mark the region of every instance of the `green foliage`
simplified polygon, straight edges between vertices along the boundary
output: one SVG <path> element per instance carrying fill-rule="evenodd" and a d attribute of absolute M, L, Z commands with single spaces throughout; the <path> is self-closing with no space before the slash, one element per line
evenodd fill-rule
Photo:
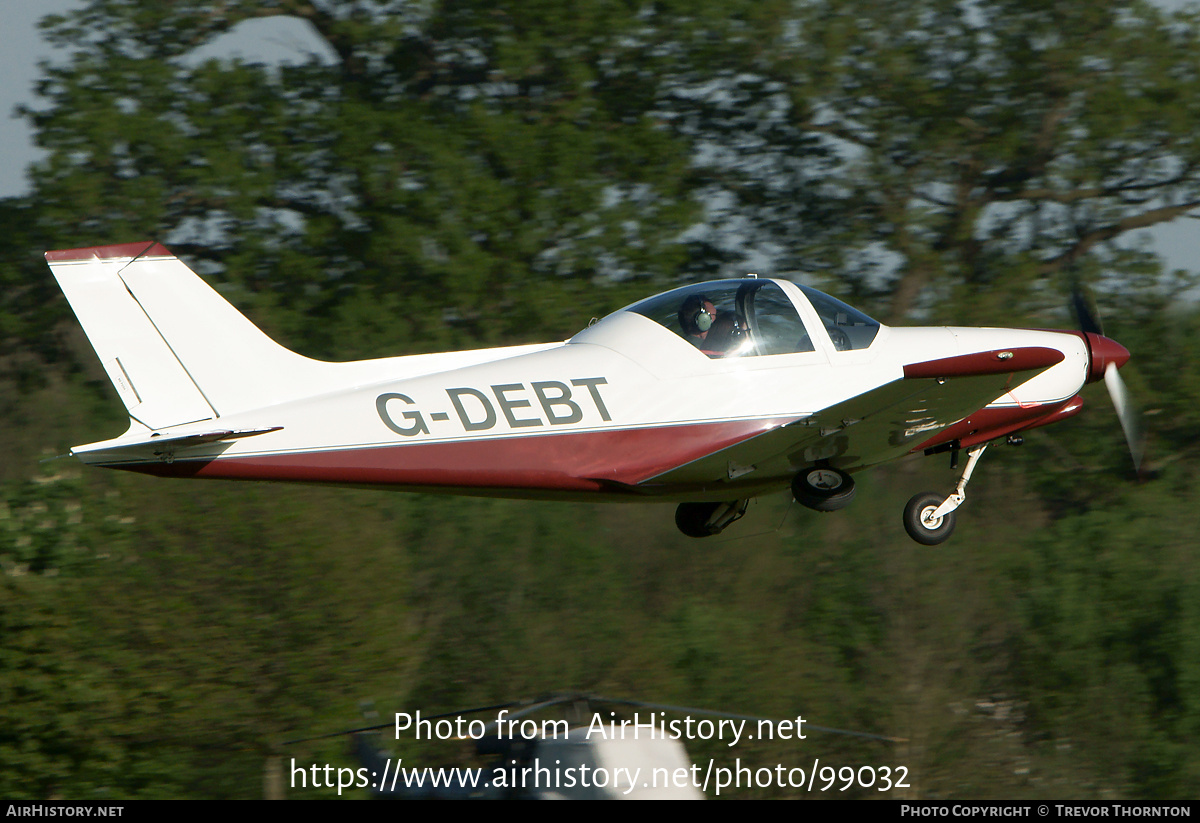
<path fill-rule="evenodd" d="M 65 599 L 58 590 L 11 578 L 11 572 L 0 579 L 0 629 L 5 640 L 0 651 L 0 759 L 6 766 L 0 773 L 0 791 L 11 798 L 44 799 L 64 790 L 78 798 L 106 796 L 110 780 L 138 780 L 134 774 L 121 775 L 120 746 L 114 738 L 121 733 L 105 720 L 113 697 L 101 671 L 80 660 L 80 645 L 67 617 L 57 612 Z"/>
<path fill-rule="evenodd" d="M 1039 535 L 1011 561 L 1020 596 L 1020 620 L 1013 641 L 1018 661 L 1016 674 L 1030 700 L 1033 727 L 1057 743 L 1093 749 L 1110 772 L 1140 797 L 1187 797 L 1194 793 L 1195 762 L 1190 749 L 1200 716 L 1194 689 L 1200 670 L 1195 628 L 1200 589 L 1190 552 L 1197 525 L 1193 494 L 1170 494 L 1164 481 L 1125 496 L 1109 509 L 1067 516 Z"/>
<path fill-rule="evenodd" d="M 99 498 L 82 483 L 80 467 L 61 462 L 52 466 L 53 472 L 43 472 L 28 481 L 0 485 L 0 565 L 10 576 L 29 574 L 54 576 L 61 572 L 76 573 L 86 572 L 87 563 L 127 553 L 134 518 L 118 513 L 119 499 L 114 491 L 107 499 Z"/>

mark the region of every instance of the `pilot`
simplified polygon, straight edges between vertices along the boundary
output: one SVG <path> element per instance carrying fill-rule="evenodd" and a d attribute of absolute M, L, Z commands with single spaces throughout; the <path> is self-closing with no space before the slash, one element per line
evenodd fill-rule
<path fill-rule="evenodd" d="M 681 305 L 678 312 L 678 321 L 686 339 L 706 354 L 713 357 L 725 356 L 733 348 L 742 335 L 736 321 L 729 312 L 717 312 L 712 302 L 703 295 L 694 294 L 688 296 Z"/>

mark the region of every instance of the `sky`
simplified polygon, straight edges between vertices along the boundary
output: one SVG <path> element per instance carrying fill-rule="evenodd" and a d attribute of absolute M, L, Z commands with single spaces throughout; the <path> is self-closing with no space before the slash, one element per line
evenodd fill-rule
<path fill-rule="evenodd" d="M 43 39 L 37 25 L 39 20 L 50 14 L 60 14 L 83 5 L 83 0 L 0 0 L 0 76 L 6 79 L 0 86 L 0 144 L 3 148 L 3 162 L 0 166 L 0 198 L 27 193 L 26 167 L 39 156 L 28 122 L 13 113 L 17 105 L 37 105 L 34 89 L 42 61 L 65 62 L 70 54 L 58 52 Z M 302 60 L 314 52 L 328 56 L 332 52 L 301 20 L 276 20 L 250 21 L 220 39 L 217 44 L 197 50 L 198 60 L 216 56 L 237 56 L 283 62 L 291 59 Z"/>
<path fill-rule="evenodd" d="M 38 73 L 38 60 L 52 56 L 52 49 L 42 40 L 36 24 L 46 14 L 60 13 L 75 5 L 75 0 L 0 0 L 0 75 L 6 79 L 0 86 L 0 143 L 3 148 L 3 161 L 0 165 L 0 198 L 26 192 L 25 167 L 37 156 L 32 143 L 32 132 L 25 121 L 14 116 L 13 109 L 20 104 L 29 104 L 33 99 L 33 91 Z"/>
<path fill-rule="evenodd" d="M 66 60 L 66 54 L 57 54 L 41 37 L 36 21 L 49 14 L 61 13 L 82 5 L 82 0 L 0 0 L 0 76 L 6 79 L 0 86 L 0 144 L 3 148 L 3 161 L 0 165 L 0 198 L 27 193 L 26 167 L 38 157 L 31 130 L 26 122 L 12 114 L 16 105 L 35 105 L 34 86 L 39 73 L 38 63 L 43 60 Z M 328 50 L 307 29 L 307 24 L 295 20 L 282 23 L 279 19 L 245 24 L 205 50 L 205 57 L 226 54 L 282 60 L 303 58 L 313 51 Z M 1165 258 L 1169 267 L 1200 272 L 1200 219 L 1181 218 L 1170 224 L 1157 227 L 1143 234 Z M 1182 0 L 1159 0 L 1167 6 L 1177 6 Z"/>

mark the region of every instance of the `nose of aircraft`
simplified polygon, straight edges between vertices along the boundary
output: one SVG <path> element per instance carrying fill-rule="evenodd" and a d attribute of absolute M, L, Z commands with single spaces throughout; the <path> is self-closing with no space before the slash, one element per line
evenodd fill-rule
<path fill-rule="evenodd" d="M 1088 383 L 1099 381 L 1104 379 L 1107 368 L 1110 363 L 1120 369 L 1130 357 L 1130 352 L 1120 344 L 1109 338 L 1093 332 L 1085 332 L 1084 336 L 1088 345 L 1091 356 L 1090 366 L 1087 379 Z"/>

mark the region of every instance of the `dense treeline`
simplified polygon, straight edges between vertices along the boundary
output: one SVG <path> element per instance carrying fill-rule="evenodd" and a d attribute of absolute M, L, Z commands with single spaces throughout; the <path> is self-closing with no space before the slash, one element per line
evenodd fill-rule
<path fill-rule="evenodd" d="M 0 410 L 5 424 L 0 519 L 0 794 L 9 797 L 257 797 L 268 757 L 350 764 L 343 740 L 281 748 L 280 741 L 358 724 L 358 702 L 432 712 L 568 689 L 780 717 L 907 738 L 893 746 L 826 736 L 793 743 L 693 744 L 692 757 L 766 764 L 897 764 L 911 770 L 910 797 L 1191 797 L 1200 785 L 1200 584 L 1195 565 L 1200 319 L 1186 275 L 1168 275 L 1127 234 L 1197 208 L 1198 20 L 1130 3 L 922 2 L 911 4 L 742 2 L 533 4 L 523 3 L 126 2 L 94 0 L 47 30 L 72 52 L 47 70 L 34 120 L 47 158 L 31 171 L 31 196 L 0 203 Z M 1104 391 L 1086 390 L 1086 414 L 986 456 L 951 544 L 919 550 L 902 534 L 898 511 L 914 491 L 952 486 L 943 458 L 916 459 L 862 475 L 859 501 L 844 513 L 817 515 L 772 497 L 718 541 L 692 541 L 674 532 L 670 506 L 604 506 L 432 498 L 367 491 L 163 481 L 84 470 L 69 460 L 38 461 L 122 430 L 121 408 L 39 257 L 41 250 L 156 237 L 184 255 L 271 334 L 311 356 L 354 357 L 565 337 L 601 313 L 680 280 L 749 270 L 796 273 L 891 320 L 1064 327 L 1070 281 L 1090 283 L 1110 334 L 1134 353 L 1126 374 L 1150 431 L 1144 476 L 1134 477 Z M 325 50 L 305 61 L 278 65 L 190 58 L 196 48 L 247 21 L 278 14 L 305 19 Z M 462 748 L 401 743 L 412 764 L 465 762 Z"/>

